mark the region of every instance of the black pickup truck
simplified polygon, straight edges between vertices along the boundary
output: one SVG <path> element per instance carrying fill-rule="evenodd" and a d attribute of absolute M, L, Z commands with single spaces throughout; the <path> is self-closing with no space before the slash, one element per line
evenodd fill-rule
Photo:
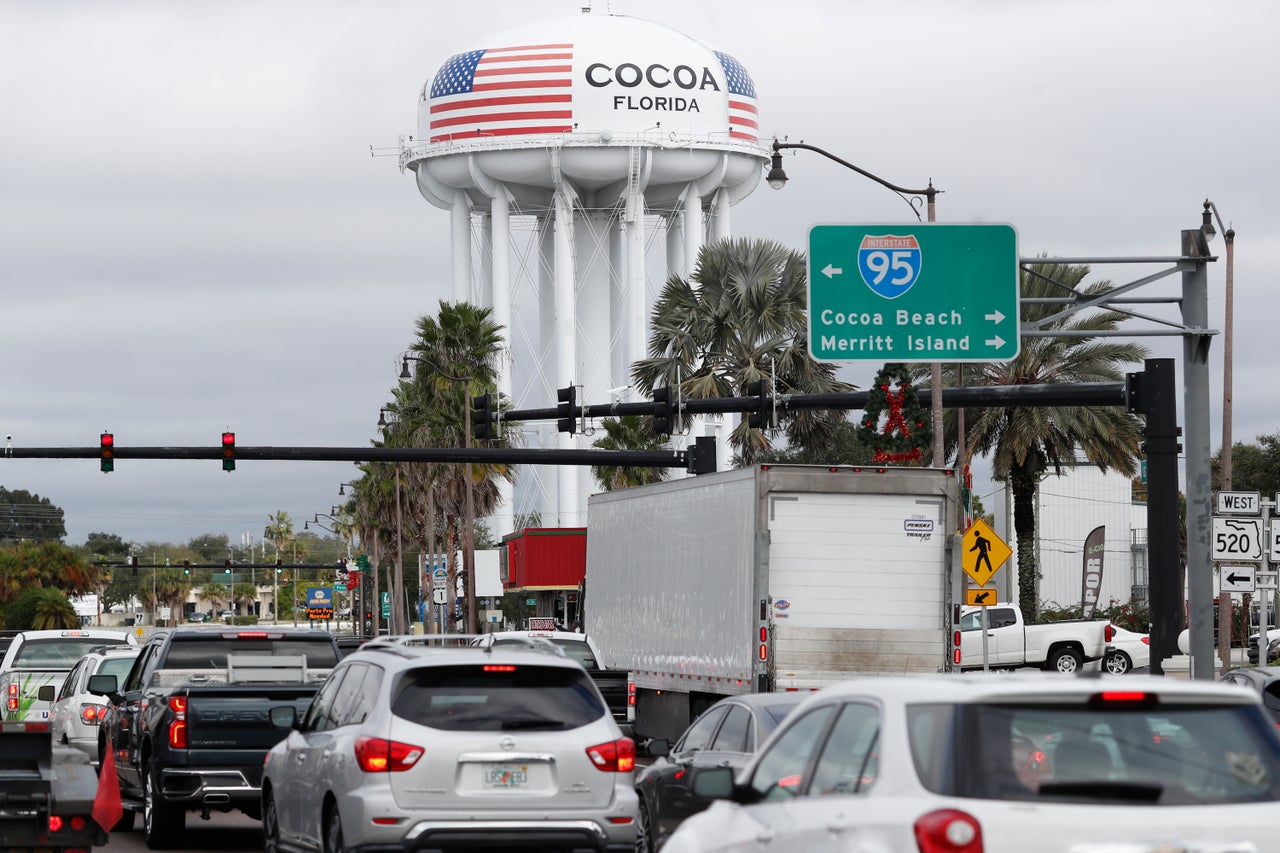
<path fill-rule="evenodd" d="M 492 642 L 498 645 L 506 644 L 519 645 L 525 644 L 524 638 L 539 638 L 550 642 L 561 648 L 567 657 L 576 660 L 582 665 L 598 688 L 615 721 L 625 736 L 634 738 L 634 708 L 631 704 L 629 671 L 606 668 L 594 644 L 585 634 L 569 631 L 531 629 L 493 632 L 484 636 L 483 642 Z"/>
<path fill-rule="evenodd" d="M 149 638 L 121 686 L 114 675 L 91 676 L 89 689 L 110 699 L 100 730 L 100 756 L 112 751 L 126 816 L 116 828 L 130 827 L 135 813 L 142 812 L 144 839 L 151 849 L 165 849 L 181 845 L 187 811 L 195 811 L 207 818 L 211 812 L 238 810 L 260 819 L 260 782 L 265 755 L 286 732 L 271 725 L 268 708 L 292 703 L 300 717 L 340 656 L 333 636 L 323 631 L 283 627 L 244 629 L 220 626 L 192 626 L 159 631 Z"/>

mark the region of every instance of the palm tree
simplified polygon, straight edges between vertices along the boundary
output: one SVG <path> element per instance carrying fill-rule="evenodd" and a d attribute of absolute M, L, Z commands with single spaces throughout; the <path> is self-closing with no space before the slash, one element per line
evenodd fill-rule
<path fill-rule="evenodd" d="M 274 543 L 277 560 L 281 559 L 281 551 L 287 548 L 296 538 L 294 532 L 292 519 L 287 512 L 281 510 L 270 516 L 268 524 L 264 529 L 264 537 Z"/>
<path fill-rule="evenodd" d="M 994 477 L 1011 485 L 1019 572 L 1019 604 L 1029 622 L 1038 611 L 1038 567 L 1036 559 L 1035 496 L 1038 483 L 1052 469 L 1054 473 L 1075 465 L 1078 451 L 1102 470 L 1113 468 L 1129 477 L 1136 474 L 1142 423 L 1122 407 L 1011 407 L 1003 408 L 966 408 L 966 447 L 969 456 L 991 453 Z M 956 363 L 944 366 L 944 385 L 1024 385 L 1054 383 L 1114 382 L 1124 380 L 1124 365 L 1140 362 L 1149 353 L 1144 346 L 1101 335 L 1115 330 L 1126 315 L 1111 310 L 1057 317 L 1061 304 L 1026 302 L 1031 297 L 1062 297 L 1065 289 L 1086 298 L 1113 289 L 1110 281 L 1098 281 L 1082 287 L 1089 266 L 1037 263 L 1020 275 L 1021 313 L 1023 323 L 1054 318 L 1043 328 L 1065 336 L 1023 338 L 1020 354 L 1012 361 L 965 365 L 962 370 Z M 944 418 L 945 439 L 950 452 L 958 442 L 956 410 L 948 409 Z M 913 376 L 928 376 L 928 365 L 913 365 Z"/>
<path fill-rule="evenodd" d="M 701 249 L 695 270 L 689 280 L 674 275 L 667 281 L 653 309 L 649 357 L 636 362 L 631 370 L 639 389 L 649 394 L 655 386 L 678 387 L 680 396 L 690 399 L 741 396 L 748 383 L 763 379 L 775 394 L 852 391 L 852 386 L 835 379 L 835 365 L 817 362 L 809 356 L 807 341 L 807 277 L 805 256 L 771 241 L 738 239 L 710 243 Z M 829 439 L 841 415 L 817 409 L 783 413 L 780 420 L 790 445 L 819 446 Z M 758 451 L 770 446 L 769 430 L 751 430 L 744 417 L 729 437 L 739 456 L 749 465 Z"/>
<path fill-rule="evenodd" d="M 436 317 L 425 315 L 418 319 L 417 338 L 410 351 L 410 359 L 418 361 L 418 369 L 395 390 L 389 409 L 397 414 L 394 430 L 388 432 L 387 443 L 403 446 L 465 447 L 470 441 L 466 428 L 469 400 L 485 393 L 495 395 L 499 360 L 504 357 L 502 327 L 491 320 L 492 309 L 464 302 L 452 303 L 441 301 Z M 462 552 L 465 561 L 472 559 L 468 548 L 456 548 L 459 538 L 465 543 L 473 542 L 474 530 L 466 530 L 468 493 L 471 500 L 471 523 L 494 512 L 500 495 L 499 482 L 514 482 L 515 468 L 502 463 L 458 465 L 440 464 L 404 465 L 404 475 L 411 485 L 408 515 L 423 555 L 434 552 L 436 511 L 445 519 L 446 552 L 452 554 Z M 487 446 L 510 446 L 519 426 L 510 423 L 502 436 L 487 442 Z M 476 631 L 473 595 L 468 595 L 467 631 Z M 403 601 L 402 577 L 398 568 L 396 601 Z M 458 568 L 450 561 L 450 582 L 456 582 Z M 474 590 L 474 577 L 466 577 L 466 589 Z M 498 399 L 499 407 L 505 407 L 505 400 Z"/>
<path fill-rule="evenodd" d="M 229 600 L 229 592 L 227 586 L 221 582 L 211 581 L 204 586 L 203 593 L 205 597 L 210 603 L 212 613 L 215 615 L 222 609 L 221 605 Z"/>
<path fill-rule="evenodd" d="M 605 419 L 601 424 L 607 435 L 593 442 L 592 446 L 604 450 L 635 450 L 646 451 L 662 449 L 666 444 L 665 438 L 655 434 L 652 428 L 652 418 L 645 418 L 635 415 L 627 415 L 614 419 Z M 664 481 L 668 473 L 666 469 L 660 468 L 632 466 L 610 466 L 596 465 L 590 469 L 605 491 L 609 491 Z"/>

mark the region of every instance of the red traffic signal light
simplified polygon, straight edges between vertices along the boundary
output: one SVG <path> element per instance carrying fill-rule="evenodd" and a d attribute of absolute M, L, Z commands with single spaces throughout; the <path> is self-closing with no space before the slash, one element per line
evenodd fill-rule
<path fill-rule="evenodd" d="M 100 469 L 104 474 L 113 471 L 114 467 L 114 443 L 113 434 L 109 432 L 103 432 L 100 436 Z"/>
<path fill-rule="evenodd" d="M 235 458 L 236 453 L 234 432 L 222 432 L 222 467 L 224 471 L 234 471 L 236 463 Z"/>

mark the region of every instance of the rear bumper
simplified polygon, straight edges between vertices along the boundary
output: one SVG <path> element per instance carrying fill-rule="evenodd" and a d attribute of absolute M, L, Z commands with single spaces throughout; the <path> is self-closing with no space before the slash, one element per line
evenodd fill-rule
<path fill-rule="evenodd" d="M 596 853 L 633 853 L 635 846 L 633 825 L 626 827 L 630 835 L 620 838 L 592 820 L 570 821 L 424 821 L 413 826 L 400 843 L 359 845 L 350 849 L 358 853 L 410 853 L 421 850 L 469 851 L 504 850 L 537 850 L 592 851 Z"/>
<path fill-rule="evenodd" d="M 251 783 L 243 770 L 236 768 L 162 768 L 161 773 L 160 795 L 165 802 L 193 808 L 207 806 L 215 810 L 251 808 L 256 809 L 260 806 L 261 792 L 260 786 Z"/>

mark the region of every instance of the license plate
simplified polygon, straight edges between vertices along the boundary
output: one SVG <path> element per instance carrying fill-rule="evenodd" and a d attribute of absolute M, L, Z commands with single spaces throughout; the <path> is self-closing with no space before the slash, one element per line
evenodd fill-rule
<path fill-rule="evenodd" d="M 482 784 L 485 789 L 517 789 L 524 788 L 528 783 L 528 768 L 524 765 L 519 766 L 507 765 L 488 765 L 484 770 Z"/>

